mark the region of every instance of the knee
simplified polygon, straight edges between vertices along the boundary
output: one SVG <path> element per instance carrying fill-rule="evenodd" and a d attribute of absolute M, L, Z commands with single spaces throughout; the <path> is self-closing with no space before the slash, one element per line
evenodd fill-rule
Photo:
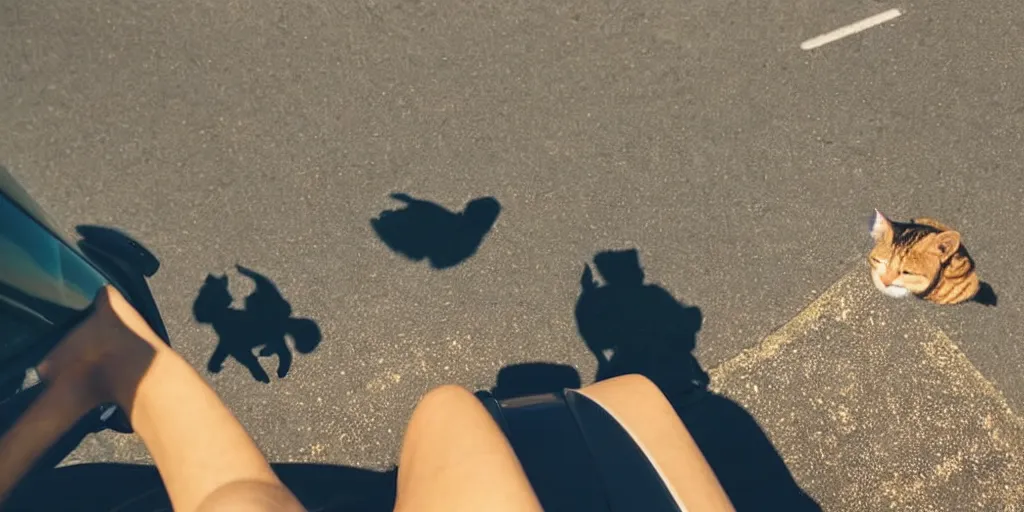
<path fill-rule="evenodd" d="M 465 388 L 457 385 L 448 384 L 433 388 L 424 395 L 420 400 L 417 408 L 426 409 L 432 409 L 437 408 L 442 409 L 461 408 L 478 405 L 477 398 Z"/>
<path fill-rule="evenodd" d="M 449 425 L 453 422 L 461 423 L 472 420 L 478 416 L 479 411 L 486 411 L 477 398 L 465 388 L 455 385 L 443 385 L 432 389 L 423 395 L 414 409 L 410 421 L 410 426 L 414 425 L 418 428 L 442 428 L 442 425 Z"/>

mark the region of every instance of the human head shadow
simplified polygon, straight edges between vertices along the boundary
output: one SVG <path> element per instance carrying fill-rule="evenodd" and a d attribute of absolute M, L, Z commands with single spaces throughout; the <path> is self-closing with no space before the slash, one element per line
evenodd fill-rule
<path fill-rule="evenodd" d="M 579 333 L 598 361 L 596 381 L 632 373 L 644 375 L 660 388 L 690 432 L 737 510 L 820 510 L 819 506 L 799 488 L 781 457 L 755 419 L 738 404 L 709 390 L 709 377 L 692 354 L 703 316 L 697 307 L 685 305 L 660 286 L 643 282 L 645 277 L 636 249 L 621 251 L 609 251 L 596 254 L 594 263 L 605 284 L 598 283 L 589 265 L 585 265 L 575 312 Z"/>
<path fill-rule="evenodd" d="M 501 211 L 500 203 L 494 197 L 483 197 L 471 200 L 461 212 L 453 212 L 433 202 L 416 198 L 404 193 L 393 193 L 391 197 L 406 204 L 403 208 L 384 211 L 370 222 L 378 237 L 392 250 L 414 261 L 428 260 L 432 268 L 440 270 L 456 266 L 476 253 L 484 238 L 494 225 Z"/>
<path fill-rule="evenodd" d="M 228 276 L 208 275 L 193 304 L 193 316 L 198 323 L 210 325 L 218 335 L 219 341 L 207 365 L 208 372 L 217 373 L 223 369 L 224 363 L 230 356 L 247 368 L 255 380 L 269 384 L 270 378 L 257 358 L 276 355 L 278 359 L 277 375 L 280 379 L 286 376 L 291 368 L 293 355 L 285 339 L 291 338 L 294 348 L 300 353 L 306 354 L 316 349 L 322 338 L 318 325 L 311 319 L 293 317 L 290 303 L 285 300 L 274 283 L 264 275 L 240 265 L 236 265 L 237 272 L 255 282 L 255 290 L 246 297 L 242 310 L 232 307 L 233 298 L 228 288 Z M 255 348 L 260 348 L 258 354 L 254 353 Z"/>

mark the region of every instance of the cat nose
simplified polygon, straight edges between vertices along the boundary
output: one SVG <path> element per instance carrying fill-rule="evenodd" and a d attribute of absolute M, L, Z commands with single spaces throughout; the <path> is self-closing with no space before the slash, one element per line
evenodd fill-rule
<path fill-rule="evenodd" d="M 882 284 L 886 286 L 890 286 L 893 282 L 896 279 L 887 274 L 883 274 L 880 278 Z"/>

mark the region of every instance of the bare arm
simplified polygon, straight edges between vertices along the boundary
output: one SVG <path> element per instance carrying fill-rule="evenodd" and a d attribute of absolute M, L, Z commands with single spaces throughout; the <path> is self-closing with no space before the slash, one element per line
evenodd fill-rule
<path fill-rule="evenodd" d="M 126 408 L 133 426 L 153 457 L 176 510 L 213 510 L 222 508 L 202 505 L 233 505 L 250 510 L 276 510 L 301 508 L 271 470 L 266 460 L 242 426 L 190 365 L 165 345 L 156 350 L 151 364 L 136 389 L 134 403 L 127 405 L 130 396 L 118 397 L 117 402 Z M 244 507 L 235 499 L 246 498 Z"/>
<path fill-rule="evenodd" d="M 117 291 L 109 287 L 99 292 L 93 313 L 61 342 L 39 368 L 49 388 L 0 441 L 0 496 L 5 496 L 32 462 L 85 412 L 103 402 L 115 402 L 128 414 L 132 424 L 150 452 L 163 479 L 175 510 L 302 510 L 301 505 L 281 483 L 249 435 L 213 391 L 186 361 L 165 345 Z"/>

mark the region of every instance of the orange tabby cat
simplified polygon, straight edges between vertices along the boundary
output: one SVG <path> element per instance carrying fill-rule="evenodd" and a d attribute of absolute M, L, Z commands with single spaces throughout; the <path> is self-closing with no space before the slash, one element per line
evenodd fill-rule
<path fill-rule="evenodd" d="M 888 296 L 902 298 L 911 294 L 937 304 L 958 304 L 975 298 L 982 286 L 976 272 L 974 262 L 961 242 L 959 233 L 946 225 L 932 219 L 923 218 L 913 219 L 908 223 L 893 222 L 876 210 L 871 232 L 876 244 L 869 254 L 872 280 L 877 288 Z"/>

